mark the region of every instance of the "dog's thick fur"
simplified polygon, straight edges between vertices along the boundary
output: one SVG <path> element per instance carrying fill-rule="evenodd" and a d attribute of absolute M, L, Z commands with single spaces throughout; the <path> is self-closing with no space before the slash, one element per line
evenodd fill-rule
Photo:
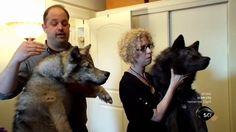
<path fill-rule="evenodd" d="M 156 58 L 155 63 L 151 68 L 151 73 L 154 79 L 154 83 L 157 89 L 161 93 L 162 97 L 164 96 L 170 83 L 171 74 L 170 72 L 172 67 L 175 74 L 179 74 L 184 75 L 188 74 L 188 77 L 184 81 L 178 88 L 174 96 L 171 104 L 164 120 L 166 125 L 169 132 L 208 132 L 207 127 L 205 121 L 200 120 L 196 115 L 196 110 L 202 106 L 201 97 L 191 86 L 195 78 L 197 71 L 205 69 L 209 64 L 210 58 L 202 56 L 198 51 L 199 45 L 199 41 L 194 42 L 193 44 L 188 47 L 185 47 L 184 37 L 181 34 L 175 41 L 172 46 L 166 49 Z"/>
<path fill-rule="evenodd" d="M 35 68 L 32 75 L 27 83 L 25 88 L 19 96 L 16 108 L 16 113 L 14 118 L 13 131 L 16 132 L 72 132 L 72 131 L 67 118 L 71 103 L 71 96 L 70 92 L 66 88 L 66 84 L 71 83 L 79 84 L 86 83 L 92 84 L 94 89 L 98 94 L 99 97 L 106 102 L 112 103 L 112 99 L 108 93 L 104 90 L 101 84 L 105 83 L 108 78 L 110 73 L 105 71 L 100 70 L 95 67 L 89 52 L 91 45 L 89 45 L 84 48 L 80 49 L 77 47 L 72 47 L 70 50 L 62 52 L 61 53 L 49 56 L 42 60 Z"/>

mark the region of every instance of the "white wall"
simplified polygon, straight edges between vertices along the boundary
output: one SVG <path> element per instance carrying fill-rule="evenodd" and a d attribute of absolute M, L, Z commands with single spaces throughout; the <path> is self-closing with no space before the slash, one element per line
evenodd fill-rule
<path fill-rule="evenodd" d="M 186 44 L 189 45 L 195 41 L 199 39 L 200 43 L 199 51 L 203 54 L 201 55 L 209 56 L 211 59 L 209 66 L 203 71 L 198 72 L 196 79 L 193 86 L 201 96 L 205 98 L 203 101 L 203 105 L 210 107 L 216 113 L 211 119 L 207 121 L 209 132 L 221 132 L 225 131 L 229 132 L 230 130 L 229 102 L 228 66 L 227 33 L 227 4 L 217 4 L 215 5 L 206 6 L 195 8 L 191 8 L 183 10 L 179 10 L 171 12 L 170 18 L 171 20 L 170 24 L 171 30 L 170 32 L 172 43 L 179 34 L 184 34 Z"/>
<path fill-rule="evenodd" d="M 46 8 L 52 5 L 57 4 L 61 4 L 67 9 L 69 13 L 71 18 L 86 19 L 87 19 L 91 18 L 95 16 L 95 11 L 87 9 L 77 5 L 68 3 L 66 2 L 59 2 L 59 0 L 46 0 L 45 2 L 45 6 Z"/>
<path fill-rule="evenodd" d="M 56 1 L 63 3 L 72 5 L 86 9 L 93 11 L 101 11 L 106 9 L 106 0 L 53 0 Z"/>

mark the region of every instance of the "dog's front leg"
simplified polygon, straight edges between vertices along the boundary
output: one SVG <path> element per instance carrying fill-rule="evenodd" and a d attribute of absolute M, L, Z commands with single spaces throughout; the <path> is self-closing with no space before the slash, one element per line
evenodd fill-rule
<path fill-rule="evenodd" d="M 108 103 L 112 104 L 113 102 L 112 98 L 108 92 L 101 86 L 97 86 L 96 88 L 97 94 L 98 97 L 105 102 Z"/>
<path fill-rule="evenodd" d="M 49 111 L 52 119 L 58 132 L 72 132 L 72 130 L 69 124 L 69 123 L 66 111 L 62 101 L 61 100 L 57 100 L 57 101 L 51 103 L 49 107 Z"/>

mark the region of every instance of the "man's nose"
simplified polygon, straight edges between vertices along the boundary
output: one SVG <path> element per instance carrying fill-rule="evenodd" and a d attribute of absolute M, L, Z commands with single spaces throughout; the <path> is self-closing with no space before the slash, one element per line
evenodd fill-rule
<path fill-rule="evenodd" d="M 57 28 L 59 29 L 63 29 L 63 27 L 62 23 L 58 23 Z"/>

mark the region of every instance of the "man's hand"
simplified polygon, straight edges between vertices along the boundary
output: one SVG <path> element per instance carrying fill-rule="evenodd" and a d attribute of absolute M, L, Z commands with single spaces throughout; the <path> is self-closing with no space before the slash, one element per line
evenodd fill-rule
<path fill-rule="evenodd" d="M 32 56 L 40 54 L 44 51 L 45 51 L 45 46 L 42 44 L 34 41 L 28 40 L 30 41 L 26 41 L 22 42 L 22 43 L 18 48 L 15 53 L 12 59 L 13 62 L 20 63 Z"/>

